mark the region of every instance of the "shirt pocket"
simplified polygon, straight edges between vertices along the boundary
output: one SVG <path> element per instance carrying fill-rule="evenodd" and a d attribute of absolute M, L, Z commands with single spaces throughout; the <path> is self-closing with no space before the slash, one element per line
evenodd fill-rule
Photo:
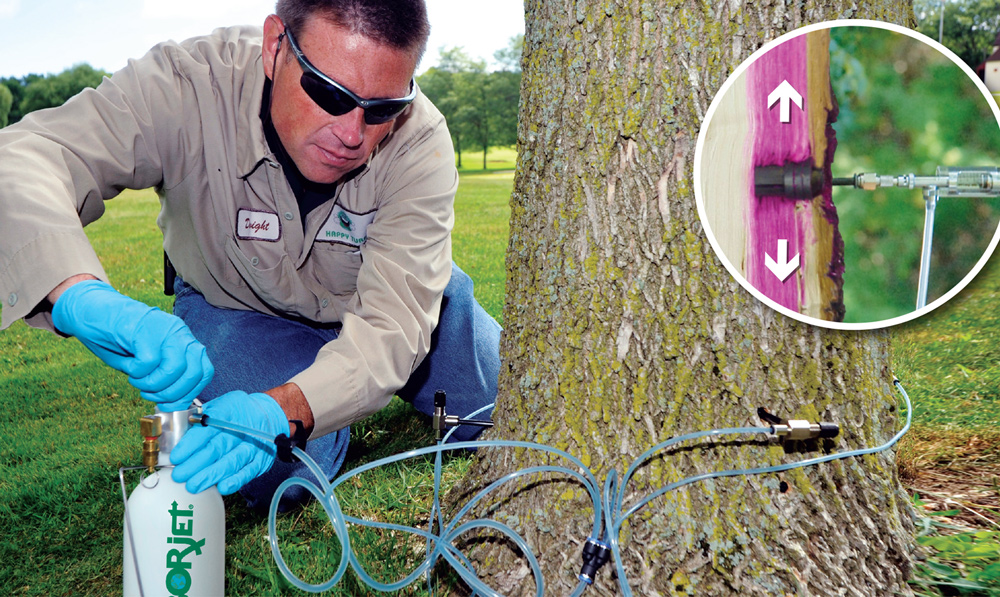
<path fill-rule="evenodd" d="M 340 297 L 349 297 L 357 292 L 357 280 L 363 261 L 360 250 L 355 247 L 334 243 L 317 242 L 313 246 L 310 258 L 312 272 L 318 284 L 334 295 Z"/>
<path fill-rule="evenodd" d="M 314 292 L 306 286 L 288 255 L 283 252 L 265 249 L 249 257 L 235 238 L 228 236 L 226 240 L 225 252 L 243 280 L 258 298 L 278 313 L 302 317 L 312 320 L 319 320 L 319 300 Z M 247 246 L 248 251 L 257 247 Z"/>

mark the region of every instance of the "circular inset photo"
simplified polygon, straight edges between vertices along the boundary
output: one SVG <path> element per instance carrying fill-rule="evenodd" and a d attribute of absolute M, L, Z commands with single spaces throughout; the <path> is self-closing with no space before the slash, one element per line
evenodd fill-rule
<path fill-rule="evenodd" d="M 915 31 L 876 21 L 845 20 L 817 24 L 786 34 L 758 50 L 727 79 L 708 110 L 697 144 L 694 177 L 699 216 L 716 253 L 736 280 L 771 308 L 805 323 L 836 329 L 872 329 L 904 322 L 940 306 L 967 285 L 986 262 L 1000 238 L 1000 109 L 979 77 L 951 51 Z"/>

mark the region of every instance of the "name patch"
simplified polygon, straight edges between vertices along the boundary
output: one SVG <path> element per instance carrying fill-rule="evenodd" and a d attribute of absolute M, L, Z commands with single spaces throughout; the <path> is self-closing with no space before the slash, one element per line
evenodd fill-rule
<path fill-rule="evenodd" d="M 367 229 L 375 217 L 376 211 L 363 214 L 355 214 L 336 204 L 331 214 L 318 233 L 315 240 L 319 242 L 332 242 L 360 248 L 367 240 Z"/>
<path fill-rule="evenodd" d="M 240 209 L 237 214 L 236 231 L 237 237 L 244 240 L 252 240 L 277 241 L 281 236 L 279 216 L 275 213 L 254 211 L 246 209 Z"/>

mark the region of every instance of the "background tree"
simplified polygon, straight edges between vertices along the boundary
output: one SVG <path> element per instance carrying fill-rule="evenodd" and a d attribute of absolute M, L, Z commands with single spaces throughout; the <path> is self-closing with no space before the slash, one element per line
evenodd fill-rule
<path fill-rule="evenodd" d="M 759 423 L 754 410 L 761 405 L 785 416 L 838 421 L 843 432 L 834 444 L 783 448 L 760 441 L 705 442 L 675 450 L 645 467 L 629 490 L 629 503 L 663 484 L 697 473 L 799 459 L 808 453 L 878 445 L 898 429 L 886 333 L 837 333 L 800 324 L 776 314 L 741 289 L 720 264 L 701 229 L 692 192 L 692 164 L 697 134 L 707 106 L 728 74 L 760 44 L 798 26 L 846 15 L 913 25 L 910 5 L 896 0 L 857 4 L 823 1 L 792 7 L 787 4 L 630 2 L 578 3 L 568 12 L 561 3 L 527 1 L 518 169 L 513 196 L 500 386 L 493 437 L 536 441 L 566 449 L 602 477 L 612 468 L 621 472 L 645 448 L 684 432 Z M 727 479 L 689 486 L 664 496 L 630 522 L 620 538 L 630 582 L 638 595 L 906 594 L 912 544 L 910 503 L 899 486 L 892 454 L 808 468 L 791 474 Z M 549 594 L 569 594 L 576 583 L 582 545 L 594 520 L 578 484 L 556 477 L 522 485 L 489 504 L 490 517 L 514 526 L 541 558 Z M 509 564 L 503 542 L 480 540 L 477 570 L 504 594 L 519 594 L 533 584 L 527 569 Z M 539 461 L 530 453 L 486 449 L 468 479 L 492 479 Z M 613 594 L 613 574 L 605 568 L 591 592 Z"/>
<path fill-rule="evenodd" d="M 483 169 L 487 169 L 487 152 L 489 147 L 510 145 L 516 142 L 517 132 L 517 117 L 521 72 L 514 70 L 509 55 L 500 64 L 505 69 L 488 73 L 486 61 L 471 58 L 462 47 L 441 48 L 439 64 L 417 78 L 423 91 L 441 111 L 447 120 L 458 157 L 458 167 L 462 167 L 461 157 L 463 149 L 475 146 L 483 150 Z M 517 38 L 512 38 L 510 47 L 506 50 L 508 54 L 514 50 Z"/>
<path fill-rule="evenodd" d="M 35 110 L 58 106 L 87 87 L 96 87 L 105 76 L 110 76 L 105 71 L 96 69 L 85 63 L 80 63 L 57 74 L 46 75 L 30 74 L 19 78 L 11 77 L 0 79 L 0 84 L 11 93 L 11 107 L 8 114 L 8 123 L 16 123 L 25 115 Z"/>
<path fill-rule="evenodd" d="M 0 128 L 7 126 L 9 114 L 13 103 L 13 96 L 10 90 L 5 85 L 0 85 Z"/>
<path fill-rule="evenodd" d="M 519 71 L 494 71 L 487 75 L 485 82 L 486 110 L 490 121 L 490 135 L 488 140 L 488 146 L 508 146 L 517 143 L 517 120 L 519 105 L 521 75 Z"/>
<path fill-rule="evenodd" d="M 1000 0 L 950 0 L 946 2 L 939 0 L 914 0 L 914 11 L 918 21 L 917 30 L 931 38 L 939 41 L 954 52 L 974 70 L 990 55 L 993 43 L 1000 29 Z M 944 32 L 943 39 L 939 40 L 941 10 L 944 11 Z"/>
<path fill-rule="evenodd" d="M 487 74 L 485 70 L 485 62 L 481 62 L 482 68 L 454 73 L 454 85 L 452 93 L 455 103 L 459 106 L 456 111 L 454 124 L 462 133 L 469 142 L 470 149 L 474 146 L 483 150 L 483 169 L 486 170 L 486 153 L 490 145 L 491 135 L 491 116 L 489 112 L 489 101 L 487 89 Z M 454 125 L 449 121 L 449 127 Z"/>
<path fill-rule="evenodd" d="M 451 73 L 470 72 L 486 72 L 486 64 L 484 60 L 472 58 L 463 47 L 456 46 L 450 48 L 442 47 L 439 51 L 439 63 L 437 67 L 440 70 Z"/>
<path fill-rule="evenodd" d="M 12 96 L 12 105 L 8 117 L 8 124 L 17 122 L 23 117 L 24 113 L 21 108 L 25 87 L 32 82 L 43 77 L 42 75 L 30 74 L 19 78 L 12 77 L 1 79 L 0 83 L 10 91 Z"/>
<path fill-rule="evenodd" d="M 475 144 L 478 114 L 481 102 L 477 79 L 478 75 L 485 73 L 486 67 L 485 61 L 472 59 L 461 47 L 443 48 L 439 50 L 440 59 L 438 65 L 429 69 L 417 79 L 422 90 L 444 115 L 448 123 L 458 160 L 457 167 L 462 168 L 461 156 L 466 145 L 465 140 Z"/>
<path fill-rule="evenodd" d="M 457 167 L 462 168 L 462 154 L 464 147 L 463 128 L 458 125 L 457 111 L 460 107 L 453 92 L 454 84 L 454 73 L 438 67 L 432 67 L 416 78 L 421 90 L 435 105 L 441 111 L 448 123 L 457 158 Z"/>
<path fill-rule="evenodd" d="M 524 35 L 518 34 L 510 39 L 507 47 L 496 51 L 494 54 L 494 61 L 499 65 L 499 70 L 519 73 L 522 71 L 521 64 L 521 58 L 523 53 Z"/>
<path fill-rule="evenodd" d="M 22 115 L 35 110 L 58 106 L 87 87 L 96 87 L 107 73 L 95 69 L 89 65 L 84 63 L 69 68 L 56 75 L 51 75 L 44 78 L 35 80 L 26 86 L 21 106 Z"/>
<path fill-rule="evenodd" d="M 493 134 L 490 144 L 503 146 L 512 145 L 517 142 L 517 125 L 520 97 L 520 89 L 522 76 L 521 57 L 523 52 L 524 34 L 518 34 L 509 40 L 508 47 L 494 52 L 494 59 L 499 69 L 489 74 L 487 81 L 488 110 L 493 120 L 492 126 Z"/>

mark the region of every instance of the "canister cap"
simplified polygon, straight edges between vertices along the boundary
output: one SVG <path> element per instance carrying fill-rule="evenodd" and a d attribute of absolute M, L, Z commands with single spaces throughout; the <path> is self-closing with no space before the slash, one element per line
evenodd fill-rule
<path fill-rule="evenodd" d="M 147 415 L 140 418 L 140 426 L 141 434 L 145 437 L 159 437 L 162 433 L 162 423 L 159 417 L 152 415 Z"/>

